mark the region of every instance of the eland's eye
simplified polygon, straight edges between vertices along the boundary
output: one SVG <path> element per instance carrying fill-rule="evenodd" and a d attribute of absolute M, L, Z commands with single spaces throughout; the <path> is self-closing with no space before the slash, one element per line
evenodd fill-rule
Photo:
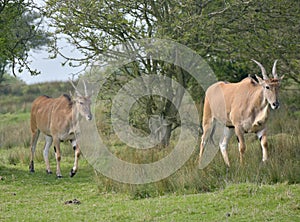
<path fill-rule="evenodd" d="M 270 87 L 268 86 L 264 87 L 267 89 L 270 89 Z"/>

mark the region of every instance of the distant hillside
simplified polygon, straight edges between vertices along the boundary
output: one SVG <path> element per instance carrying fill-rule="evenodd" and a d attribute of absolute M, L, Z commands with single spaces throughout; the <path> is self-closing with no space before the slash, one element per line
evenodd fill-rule
<path fill-rule="evenodd" d="M 49 82 L 30 85 L 26 85 L 23 81 L 17 78 L 9 76 L 5 76 L 6 80 L 0 83 L 0 114 L 7 113 L 26 112 L 30 111 L 31 104 L 33 100 L 37 97 L 41 95 L 47 95 L 53 97 L 57 97 L 65 93 L 69 94 L 69 93 L 74 91 L 72 85 L 68 82 Z M 285 86 L 281 90 L 279 95 L 281 103 L 281 107 L 285 109 L 288 112 L 300 118 L 300 85 L 295 84 L 288 81 Z M 201 103 L 201 98 L 199 101 L 194 101 L 197 103 Z M 109 94 L 110 92 L 105 91 L 105 94 Z"/>
<path fill-rule="evenodd" d="M 47 95 L 53 97 L 57 97 L 64 93 L 70 94 L 68 93 L 74 89 L 69 82 L 49 82 L 30 85 L 27 85 L 22 81 L 16 78 L 9 78 L 0 84 L 0 113 L 6 113 L 25 112 L 30 111 L 31 104 L 33 100 L 37 97 L 41 95 Z"/>

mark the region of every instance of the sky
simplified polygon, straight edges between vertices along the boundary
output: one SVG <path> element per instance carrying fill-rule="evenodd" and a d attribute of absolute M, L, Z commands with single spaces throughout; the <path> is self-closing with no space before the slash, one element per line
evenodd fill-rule
<path fill-rule="evenodd" d="M 28 84 L 32 84 L 36 83 L 52 81 L 66 81 L 70 78 L 72 78 L 72 74 L 78 73 L 83 70 L 83 67 L 76 67 L 78 68 L 70 67 L 67 63 L 64 67 L 62 64 L 65 60 L 59 56 L 55 59 L 50 59 L 49 57 L 50 55 L 46 47 L 44 47 L 40 50 L 32 50 L 29 52 L 29 56 L 28 60 L 31 61 L 30 66 L 33 70 L 36 69 L 42 73 L 36 76 L 31 76 L 27 70 L 24 70 L 22 73 L 18 73 L 17 76 Z M 81 57 L 79 52 L 74 47 L 67 43 L 68 42 L 63 37 L 58 40 L 58 45 L 63 48 L 63 52 L 68 55 L 72 55 L 72 57 Z M 42 0 L 34 0 L 38 5 L 43 6 L 46 2 Z"/>
<path fill-rule="evenodd" d="M 19 78 L 26 82 L 27 84 L 31 84 L 43 82 L 56 81 L 65 81 L 69 79 L 67 78 L 72 78 L 72 74 L 75 74 L 83 70 L 83 67 L 70 67 L 67 63 L 64 67 L 62 64 L 65 60 L 60 56 L 54 59 L 49 58 L 50 54 L 48 52 L 47 47 L 40 50 L 32 50 L 30 51 L 28 60 L 31 61 L 30 66 L 32 69 L 36 69 L 42 73 L 36 76 L 31 76 L 29 72 L 26 70 L 19 74 L 17 74 Z M 80 53 L 73 47 L 67 43 L 65 39 L 60 39 L 58 43 L 63 49 L 64 53 L 68 54 L 68 55 L 72 54 L 75 58 L 80 57 Z"/>

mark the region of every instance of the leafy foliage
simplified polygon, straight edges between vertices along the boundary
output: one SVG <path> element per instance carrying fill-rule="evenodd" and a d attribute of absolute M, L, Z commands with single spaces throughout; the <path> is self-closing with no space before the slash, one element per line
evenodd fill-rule
<path fill-rule="evenodd" d="M 102 54 L 112 54 L 116 52 L 110 51 L 111 46 L 137 39 L 154 37 L 172 39 L 193 49 L 210 62 L 220 78 L 231 75 L 235 81 L 248 74 L 245 69 L 240 69 L 241 66 L 249 66 L 253 69 L 256 65 L 249 62 L 252 57 L 270 69 L 275 59 L 280 59 L 279 73 L 288 73 L 287 77 L 299 83 L 299 23 L 300 17 L 298 0 L 274 0 L 260 1 L 256 0 L 246 1 L 235 0 L 225 1 L 200 1 L 190 0 L 184 1 L 178 0 L 156 1 L 152 0 L 148 1 L 134 0 L 122 2 L 115 0 L 103 1 L 93 0 L 88 2 L 81 0 L 75 2 L 58 0 L 49 0 L 47 8 L 47 15 L 53 19 L 53 26 L 57 29 L 57 33 L 63 33 L 68 35 L 71 42 L 86 55 L 85 61 L 89 61 Z M 233 68 L 241 73 L 231 73 L 230 68 L 223 74 L 219 66 L 230 62 Z M 224 61 L 220 65 L 219 61 Z"/>
<path fill-rule="evenodd" d="M 41 29 L 41 25 L 42 21 L 41 16 L 32 0 L 30 1 L 19 0 L 15 1 L 7 0 L 0 1 L 0 22 L 1 26 L 0 39 L 0 82 L 4 80 L 3 77 L 7 65 L 11 65 L 12 72 L 16 77 L 16 69 L 21 72 L 25 69 L 29 71 L 33 75 L 39 74 L 39 72 L 30 68 L 28 58 L 28 53 L 30 49 L 37 49 L 46 44 L 47 42 L 47 33 Z"/>
<path fill-rule="evenodd" d="M 247 76 L 255 73 L 249 71 L 251 67 L 257 73 L 259 68 L 249 59 L 254 58 L 265 64 L 268 71 L 276 58 L 280 60 L 278 73 L 288 72 L 287 77 L 299 83 L 299 60 L 298 55 L 299 45 L 295 39 L 299 39 L 299 1 L 294 0 L 290 1 L 270 0 L 261 2 L 257 0 L 245 1 L 236 0 L 224 1 L 203 1 L 189 0 L 185 1 L 177 0 L 156 1 L 132 0 L 127 1 L 111 0 L 106 1 L 98 0 L 86 1 L 82 0 L 74 1 L 48 0 L 46 8 L 46 15 L 52 19 L 52 25 L 56 30 L 54 37 L 58 34 L 64 34 L 68 36 L 69 41 L 77 47 L 85 56 L 81 59 L 69 57 L 63 54 L 54 41 L 53 48 L 54 57 L 58 54 L 62 55 L 67 61 L 80 63 L 89 63 L 95 60 L 100 60 L 104 65 L 109 59 L 121 55 L 118 47 L 113 46 L 126 43 L 126 47 L 134 50 L 135 46 L 132 40 L 148 38 L 158 38 L 174 40 L 194 50 L 204 58 L 211 66 L 219 79 L 236 82 Z M 178 67 L 154 59 L 149 56 L 144 57 L 141 53 L 135 61 L 121 68 L 115 75 L 122 75 L 128 81 L 143 74 L 152 74 L 163 75 L 176 80 L 182 86 L 189 89 L 200 88 L 187 72 Z M 154 115 L 164 116 L 168 119 L 176 119 L 177 111 L 171 104 L 179 104 L 184 93 L 176 93 L 176 89 L 170 93 L 176 94 L 171 101 L 165 101 L 164 105 L 157 104 L 151 97 L 145 100 L 143 106 L 149 107 L 146 119 Z M 164 143 L 168 144 L 171 129 L 176 129 L 178 122 L 172 121 L 168 127 Z M 194 97 L 198 98 L 204 92 L 198 92 Z M 162 107 L 154 112 L 152 107 Z M 112 81 L 119 81 L 115 76 Z"/>

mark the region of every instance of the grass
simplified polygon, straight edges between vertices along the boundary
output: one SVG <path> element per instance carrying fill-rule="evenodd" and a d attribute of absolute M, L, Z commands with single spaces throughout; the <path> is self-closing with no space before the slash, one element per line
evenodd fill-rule
<path fill-rule="evenodd" d="M 10 148 L 21 145 L 25 147 L 29 147 L 30 143 L 30 138 L 31 134 L 30 129 L 30 113 L 8 113 L 4 114 L 0 114 L 0 148 Z"/>
<path fill-rule="evenodd" d="M 54 175 L 46 175 L 43 162 L 36 162 L 36 174 L 29 173 L 27 164 L 20 163 L 15 165 L 9 164 L 0 164 L 1 179 L 0 184 L 1 188 L 0 197 L 0 221 L 117 221 L 239 221 L 300 221 L 300 185 L 289 185 L 285 183 L 272 185 L 257 185 L 249 183 L 229 184 L 225 187 L 214 192 L 210 192 L 186 195 L 179 195 L 175 193 L 149 198 L 135 199 L 129 194 L 124 193 L 106 192 L 100 193 L 94 172 L 85 160 L 80 159 L 80 170 L 74 178 L 65 177 L 57 180 Z M 72 157 L 66 157 L 62 162 L 62 171 L 65 175 L 72 166 Z M 81 204 L 66 204 L 64 202 L 75 199 L 79 200 Z M 8 155 L 7 151 L 1 151 L 1 155 Z"/>
<path fill-rule="evenodd" d="M 0 221 L 151 221 L 300 221 L 300 141 L 299 116 L 293 114 L 286 109 L 282 109 L 272 113 L 269 122 L 269 161 L 265 164 L 261 164 L 261 152 L 259 141 L 252 135 L 248 135 L 246 139 L 247 147 L 244 166 L 239 164 L 237 144 L 234 137 L 230 143 L 229 156 L 232 168 L 227 169 L 219 152 L 209 166 L 203 170 L 199 170 L 195 163 L 199 150 L 195 151 L 189 161 L 179 170 L 167 178 L 155 183 L 140 185 L 133 185 L 118 183 L 96 172 L 83 157 L 79 162 L 79 173 L 73 178 L 69 178 L 68 174 L 73 164 L 73 152 L 68 143 L 62 144 L 62 173 L 65 177 L 61 179 L 56 179 L 55 175 L 46 175 L 42 152 L 43 142 L 43 135 L 38 144 L 35 163 L 36 173 L 32 174 L 28 171 L 30 134 L 29 127 L 29 113 L 21 113 L 1 114 L 0 119 Z M 135 150 L 125 146 L 117 140 L 111 132 L 111 127 L 104 115 L 98 113 L 97 120 L 101 122 L 100 129 L 105 133 L 105 137 L 112 153 L 128 162 L 141 163 L 150 162 L 163 158 L 171 152 L 171 146 L 167 149 L 152 149 L 148 151 Z M 50 154 L 50 162 L 54 172 L 55 164 L 53 150 Z M 76 199 L 80 200 L 80 204 L 65 204 L 65 202 Z"/>
<path fill-rule="evenodd" d="M 262 162 L 262 154 L 260 144 L 255 135 L 246 135 L 247 148 L 243 166 L 239 162 L 239 154 L 236 139 L 232 138 L 229 148 L 229 158 L 231 163 L 231 167 L 228 171 L 219 152 L 210 164 L 203 170 L 198 170 L 197 159 L 199 150 L 197 149 L 191 157 L 190 160 L 185 163 L 183 167 L 167 178 L 155 183 L 137 186 L 119 183 L 108 179 L 100 174 L 97 175 L 100 192 L 106 191 L 127 192 L 132 194 L 136 199 L 148 197 L 154 197 L 170 193 L 189 194 L 204 192 L 212 192 L 224 188 L 229 184 L 241 183 L 266 184 L 270 185 L 278 183 L 286 183 L 291 184 L 300 183 L 300 152 L 299 147 L 300 143 L 299 130 L 296 126 L 294 132 L 274 134 L 270 133 L 269 140 L 269 151 L 268 149 L 269 159 L 264 165 Z M 117 141 L 110 140 L 111 152 L 120 158 L 129 162 L 135 162 L 144 163 L 150 160 L 157 160 L 161 159 L 169 153 L 169 149 L 138 150 L 136 151 L 121 145 Z"/>

